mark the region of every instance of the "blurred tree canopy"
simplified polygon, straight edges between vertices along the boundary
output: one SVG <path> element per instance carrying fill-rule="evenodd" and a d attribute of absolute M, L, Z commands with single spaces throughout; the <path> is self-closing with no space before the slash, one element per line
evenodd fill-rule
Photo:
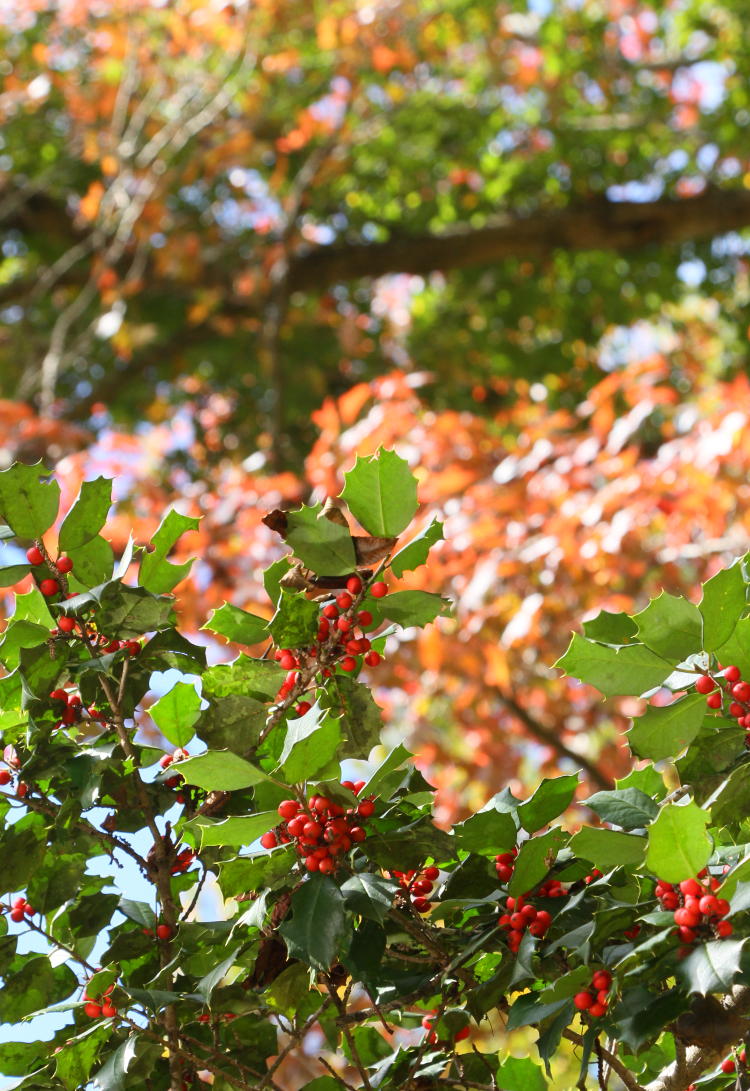
<path fill-rule="evenodd" d="M 490 418 L 513 402 L 517 376 L 544 381 L 557 405 L 572 407 L 626 353 L 634 323 L 661 319 L 697 290 L 721 311 L 723 352 L 715 355 L 718 371 L 743 370 L 747 358 L 748 290 L 742 229 L 750 224 L 750 52 L 742 0 L 532 2 L 473 0 L 259 0 L 253 4 L 179 0 L 26 0 L 0 4 L 0 396 L 28 403 L 48 421 L 88 423 L 104 410 L 123 425 L 166 420 L 204 386 L 227 397 L 222 448 L 265 451 L 271 466 L 298 466 L 316 434 L 310 416 L 326 394 L 338 396 L 397 367 L 430 373 L 421 397 L 436 409 L 469 407 Z"/>

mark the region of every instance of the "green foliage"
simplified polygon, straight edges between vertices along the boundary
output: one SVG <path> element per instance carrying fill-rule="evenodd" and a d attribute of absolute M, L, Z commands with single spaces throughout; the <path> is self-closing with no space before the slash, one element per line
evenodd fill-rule
<path fill-rule="evenodd" d="M 407 528 L 417 511 L 417 484 L 406 463 L 392 451 L 381 450 L 378 454 L 365 458 L 358 457 L 353 468 L 345 474 L 345 486 L 341 495 L 354 516 L 369 534 L 379 537 L 397 537 Z"/>
<path fill-rule="evenodd" d="M 177 630 L 172 587 L 185 569 L 165 559 L 184 523 L 171 512 L 142 561 L 138 586 L 124 584 L 128 555 L 102 583 L 63 602 L 79 628 L 70 635 L 55 630 L 60 607 L 34 590 L 19 597 L 0 646 L 8 675 L 0 681 L 5 780 L 0 802 L 3 907 L 0 917 L 0 1018 L 11 1023 L 54 1009 L 67 1020 L 50 1050 L 45 1042 L 0 1045 L 0 1070 L 26 1087 L 124 1089 L 149 1080 L 156 1091 L 167 1091 L 198 1056 L 222 1089 L 239 1079 L 260 1080 L 278 1049 L 276 1018 L 298 1044 L 313 1023 L 372 1085 L 390 1091 L 422 1079 L 542 1090 L 550 1064 L 575 1020 L 578 1000 L 604 966 L 612 976 L 600 1014 L 584 1011 L 580 1045 L 584 1070 L 605 1033 L 622 1064 L 651 1079 L 669 1064 L 673 1025 L 700 994 L 728 998 L 733 986 L 750 984 L 745 946 L 750 929 L 750 766 L 734 683 L 723 679 L 732 652 L 744 649 L 745 569 L 738 563 L 708 583 L 700 608 L 664 594 L 633 618 L 602 613 L 577 634 L 560 664 L 608 696 L 638 697 L 662 686 L 679 696 L 644 707 L 627 736 L 634 755 L 648 764 L 578 803 L 579 773 L 545 779 L 526 800 L 504 789 L 448 832 L 433 822 L 433 792 L 401 743 L 374 762 L 384 720 L 370 685 L 345 669 L 337 633 L 319 631 L 321 600 L 268 583 L 276 612 L 270 624 L 225 603 L 204 627 L 237 643 L 274 642 L 267 657 L 245 655 L 207 668 L 203 649 Z M 408 471 L 394 454 L 359 462 L 345 493 L 367 531 L 393 536 L 414 505 L 415 489 L 402 487 L 403 507 L 391 502 L 391 491 Z M 348 611 L 352 626 L 364 601 L 382 626 L 392 621 L 408 629 L 429 623 L 447 609 L 440 595 L 401 589 L 374 600 L 367 579 Z M 494 1026 L 497 1009 L 507 1010 L 509 1028 L 534 1028 L 540 1059 L 481 1056 L 459 1045 L 466 1030 Z M 301 562 L 346 577 L 351 562 L 330 560 L 341 525 L 304 508 L 289 541 Z M 106 483 L 90 482 L 63 523 L 73 565 L 100 533 L 110 496 Z M 141 744 L 134 727 L 146 711 L 172 746 L 195 745 L 196 755 L 154 772 L 159 751 Z M 688 926 L 679 922 L 687 892 L 665 886 L 690 880 L 730 904 Z M 428 1017 L 430 1038 L 393 1047 L 380 1032 L 384 1016 L 410 1029 Z M 443 531 L 433 527 L 406 549 L 392 576 L 424 562 Z M 214 921 L 199 900 L 203 875 L 214 875 L 226 912 Z M 108 858 L 149 882 L 153 897 L 134 901 Z M 170 666 L 185 675 L 154 702 L 151 675 Z M 361 783 L 342 782 L 341 761 L 367 762 Z M 720 685 L 710 707 L 694 684 L 707 673 Z M 50 489 L 37 471 L 19 476 L 25 489 Z M 83 991 L 116 1015 L 84 1010 Z M 652 763 L 678 759 L 663 776 Z M 178 1025 L 190 1049 L 169 1038 Z M 29 928 L 37 946 L 16 941 Z"/>

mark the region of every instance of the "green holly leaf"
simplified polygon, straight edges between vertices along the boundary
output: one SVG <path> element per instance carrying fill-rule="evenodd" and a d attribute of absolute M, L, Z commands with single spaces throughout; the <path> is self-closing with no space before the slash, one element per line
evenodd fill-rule
<path fill-rule="evenodd" d="M 750 617 L 739 619 L 730 636 L 721 646 L 721 661 L 726 665 L 737 665 L 744 679 L 750 676 Z"/>
<path fill-rule="evenodd" d="M 417 510 L 417 481 L 409 469 L 408 464 L 393 451 L 381 448 L 375 456 L 358 457 L 353 468 L 345 474 L 345 486 L 341 496 L 354 516 L 369 534 L 380 537 L 397 537 L 409 525 Z"/>
<path fill-rule="evenodd" d="M 367 606 L 372 612 L 378 623 L 388 619 L 404 628 L 415 626 L 420 627 L 426 626 L 439 616 L 449 615 L 452 611 L 452 605 L 448 600 L 437 594 L 418 590 L 406 590 L 392 593 L 381 599 L 367 599 Z"/>
<path fill-rule="evenodd" d="M 390 568 L 396 577 L 400 579 L 405 571 L 415 569 L 421 565 L 426 563 L 431 547 L 439 541 L 444 539 L 444 527 L 442 522 L 435 519 L 392 558 Z"/>
<path fill-rule="evenodd" d="M 126 1076 L 137 1058 L 138 1048 L 140 1042 L 137 1036 L 131 1034 L 107 1059 L 92 1078 L 92 1085 L 93 1091 L 127 1091 Z"/>
<path fill-rule="evenodd" d="M 515 860 L 514 869 L 508 888 L 512 896 L 526 893 L 539 883 L 548 873 L 559 851 L 568 842 L 568 835 L 557 826 L 541 836 L 533 837 L 523 843 Z"/>
<path fill-rule="evenodd" d="M 75 585 L 75 589 L 84 588 L 89 589 L 97 586 L 111 579 L 113 570 L 114 553 L 111 546 L 102 536 L 96 536 L 84 544 L 77 547 L 74 552 L 75 567 L 69 578 L 71 586 Z"/>
<path fill-rule="evenodd" d="M 319 616 L 319 605 L 307 599 L 305 593 L 282 590 L 274 616 L 267 627 L 277 647 L 284 648 L 293 648 L 309 646 L 314 640 L 317 632 Z"/>
<path fill-rule="evenodd" d="M 287 513 L 287 528 L 286 541 L 298 559 L 308 568 L 319 575 L 330 576 L 348 575 L 356 570 L 356 559 L 353 540 L 348 528 L 322 515 L 322 505 L 309 506 Z"/>
<path fill-rule="evenodd" d="M 241 653 L 237 658 L 230 662 L 213 666 L 202 674 L 202 690 L 205 697 L 212 699 L 233 696 L 251 696 L 255 699 L 264 702 L 275 696 L 285 676 L 285 672 L 277 663 L 270 660 L 258 660 Z"/>
<path fill-rule="evenodd" d="M 340 723 L 342 742 L 339 752 L 341 757 L 362 757 L 380 742 L 380 735 L 382 727 L 382 713 L 373 696 L 369 687 L 351 678 L 341 675 L 335 675 L 331 678 L 329 690 L 325 693 L 327 698 L 330 694 L 339 700 L 334 700 L 334 709 L 342 713 Z"/>
<path fill-rule="evenodd" d="M 364 790 L 364 794 L 378 793 L 384 781 L 389 777 L 391 773 L 398 769 L 407 761 L 413 758 L 412 753 L 402 744 L 397 744 L 376 768 L 368 779 Z"/>
<path fill-rule="evenodd" d="M 9 671 L 18 666 L 20 659 L 20 651 L 24 648 L 32 648 L 46 644 L 50 637 L 50 632 L 48 628 L 30 621 L 11 619 L 0 642 L 0 660 Z"/>
<path fill-rule="evenodd" d="M 176 747 L 184 747 L 194 736 L 194 725 L 200 716 L 201 708 L 201 699 L 192 683 L 177 682 L 172 689 L 157 700 L 149 709 L 149 713 L 164 737 Z"/>
<path fill-rule="evenodd" d="M 209 705 L 201 714 L 197 726 L 198 733 L 211 749 L 224 749 L 246 751 L 256 745 L 267 719 L 268 713 L 267 705 L 253 697 L 236 695 L 220 698 L 211 696 Z"/>
<path fill-rule="evenodd" d="M 352 876 L 342 884 L 341 891 L 347 907 L 352 911 L 366 918 L 382 923 L 391 908 L 395 894 L 399 889 L 398 884 L 379 875 L 362 872 Z"/>
<path fill-rule="evenodd" d="M 105 523 L 112 503 L 111 497 L 112 481 L 103 477 L 99 477 L 82 483 L 76 500 L 63 521 L 60 529 L 58 545 L 61 552 L 71 553 L 95 539 Z M 75 561 L 77 575 L 78 557 Z"/>
<path fill-rule="evenodd" d="M 664 658 L 675 664 L 682 662 L 689 656 L 702 650 L 703 622 L 701 613 L 697 606 L 683 598 L 662 592 L 657 598 L 651 601 L 647 607 L 632 618 L 638 627 L 638 637 L 645 645 Z"/>
<path fill-rule="evenodd" d="M 6 974 L 3 987 L 0 991 L 0 1022 L 17 1024 L 21 1020 L 31 1016 L 48 1006 L 62 1001 L 71 996 L 78 986 L 78 981 L 70 968 L 64 965 L 52 966 L 47 955 L 28 957 L 17 972 Z"/>
<path fill-rule="evenodd" d="M 7 566 L 0 568 L 0 587 L 9 587 L 21 581 L 31 570 L 31 566 L 27 563 L 21 563 Z"/>
<path fill-rule="evenodd" d="M 284 745 L 278 763 L 278 767 L 284 780 L 291 784 L 300 783 L 313 777 L 327 767 L 337 753 L 341 735 L 340 721 L 326 712 L 316 702 L 304 715 L 288 719 Z"/>
<path fill-rule="evenodd" d="M 566 652 L 554 665 L 571 676 L 596 687 L 607 697 L 622 695 L 639 695 L 658 686 L 672 673 L 673 665 L 645 646 L 636 644 L 615 648 L 590 641 L 575 633 Z"/>
<path fill-rule="evenodd" d="M 264 773 L 237 755 L 229 751 L 212 751 L 179 763 L 180 772 L 187 783 L 209 790 L 230 791 L 243 789 L 271 779 Z"/>
<path fill-rule="evenodd" d="M 124 639 L 139 637 L 145 633 L 157 631 L 170 626 L 174 620 L 173 605 L 170 599 L 153 594 L 144 588 L 127 586 L 116 581 L 105 586 L 100 597 L 101 612 L 97 618 L 98 623 L 107 635 Z"/>
<path fill-rule="evenodd" d="M 228 640 L 247 645 L 256 644 L 268 638 L 268 621 L 228 603 L 224 603 L 219 609 L 213 611 L 207 622 L 203 625 L 201 629 L 223 636 Z"/>
<path fill-rule="evenodd" d="M 746 588 L 740 563 L 736 563 L 719 572 L 703 585 L 703 596 L 698 608 L 703 618 L 704 626 L 703 648 L 709 652 L 717 652 L 731 637 L 746 603 Z"/>
<path fill-rule="evenodd" d="M 180 536 L 187 531 L 199 529 L 199 518 L 185 516 L 171 509 L 164 518 L 152 539 L 153 551 L 144 553 L 141 559 L 139 577 L 141 586 L 152 592 L 160 594 L 170 592 L 174 586 L 187 576 L 193 563 L 192 559 L 181 564 L 173 564 L 165 559 Z"/>
<path fill-rule="evenodd" d="M 750 765 L 743 764 L 733 770 L 730 774 L 714 791 L 705 804 L 706 810 L 710 811 L 713 824 L 717 826 L 727 825 L 731 826 L 740 822 L 747 815 L 750 802 Z"/>
<path fill-rule="evenodd" d="M 502 1087 L 504 1091 L 546 1091 L 547 1082 L 540 1067 L 528 1058 L 522 1057 L 508 1057 L 498 1066 L 496 1080 L 497 1086 Z"/>
<path fill-rule="evenodd" d="M 494 805 L 494 801 L 490 801 L 484 808 L 453 828 L 460 848 L 470 852 L 495 854 L 509 850 L 516 845 L 517 829 L 512 813 L 497 809 Z"/>
<path fill-rule="evenodd" d="M 633 753 L 638 757 L 658 761 L 668 757 L 676 757 L 697 737 L 704 719 L 706 707 L 704 695 L 692 693 L 668 705 L 659 707 L 649 706 L 643 715 L 635 719 L 628 735 L 628 742 Z"/>
<path fill-rule="evenodd" d="M 278 930 L 285 942 L 291 958 L 298 958 L 319 971 L 327 971 L 337 956 L 346 932 L 346 922 L 344 896 L 331 878 L 320 874 L 312 874 L 291 897 L 292 919 L 283 921 Z"/>
<path fill-rule="evenodd" d="M 623 612 L 617 613 L 612 613 L 602 609 L 593 619 L 583 622 L 584 635 L 591 640 L 610 644 L 621 645 L 628 643 L 635 637 L 637 630 L 636 624 L 632 617 Z"/>
<path fill-rule="evenodd" d="M 125 916 L 138 924 L 143 928 L 153 930 L 156 925 L 156 918 L 153 909 L 147 903 L 121 898 L 118 904 L 118 908 Z"/>
<path fill-rule="evenodd" d="M 277 811 L 266 811 L 257 814 L 225 818 L 221 820 L 214 820 L 204 816 L 198 816 L 185 824 L 185 829 L 194 832 L 201 850 L 211 846 L 234 847 L 238 848 L 251 845 L 261 836 L 278 825 L 280 821 Z"/>
<path fill-rule="evenodd" d="M 49 1061 L 49 1044 L 45 1042 L 5 1042 L 0 1045 L 0 1073 L 6 1076 L 27 1076 L 46 1067 Z"/>
<path fill-rule="evenodd" d="M 203 998 L 207 1004 L 210 1000 L 213 992 L 227 975 L 236 961 L 237 956 L 239 952 L 239 948 L 234 948 L 231 953 L 199 980 L 197 984 L 196 990 Z"/>
<path fill-rule="evenodd" d="M 585 827 L 571 838 L 570 847 L 577 856 L 592 862 L 597 867 L 606 871 L 618 866 L 633 866 L 642 863 L 645 853 L 647 843 L 645 837 L 601 828 Z"/>
<path fill-rule="evenodd" d="M 564 811 L 572 801 L 579 782 L 579 773 L 550 779 L 544 779 L 531 797 L 526 801 L 518 806 L 518 813 L 522 827 L 530 833 L 536 832 Z"/>
<path fill-rule="evenodd" d="M 728 992 L 740 971 L 740 960 L 746 939 L 733 940 L 727 939 L 719 939 L 696 946 L 687 957 L 678 963 L 676 972 L 678 977 L 691 992 L 704 994 Z"/>
<path fill-rule="evenodd" d="M 617 790 L 599 792 L 584 801 L 585 805 L 592 809 L 603 821 L 617 825 L 626 830 L 646 828 L 659 812 L 658 804 L 648 795 L 636 788 L 626 788 Z"/>
<path fill-rule="evenodd" d="M 646 865 L 655 876 L 665 881 L 675 883 L 695 876 L 707 863 L 712 851 L 712 842 L 706 831 L 710 816 L 690 800 L 687 804 L 670 803 L 662 807 L 658 816 L 649 829 Z"/>
<path fill-rule="evenodd" d="M 60 487 L 54 479 L 50 480 L 50 471 L 39 461 L 34 466 L 16 462 L 8 469 L 0 472 L 0 515 L 17 536 L 24 539 L 39 539 L 53 524 L 58 514 L 60 495 Z"/>

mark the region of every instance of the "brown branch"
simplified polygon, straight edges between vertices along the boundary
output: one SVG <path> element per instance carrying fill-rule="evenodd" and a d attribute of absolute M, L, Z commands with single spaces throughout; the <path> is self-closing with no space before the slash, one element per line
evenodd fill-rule
<path fill-rule="evenodd" d="M 617 1075 L 629 1091 L 646 1091 L 635 1077 L 615 1055 L 599 1044 L 597 1051 L 599 1057 L 604 1060 Z M 583 1044 L 583 1038 L 568 1028 L 563 1033 L 563 1037 L 579 1046 Z"/>
<path fill-rule="evenodd" d="M 531 734 L 555 750 L 559 755 L 572 761 L 583 769 L 590 780 L 604 790 L 610 790 L 614 785 L 589 758 L 569 748 L 562 739 L 558 730 L 542 723 L 534 717 L 512 696 L 502 691 L 497 691 L 500 699 L 517 719 L 521 721 Z"/>

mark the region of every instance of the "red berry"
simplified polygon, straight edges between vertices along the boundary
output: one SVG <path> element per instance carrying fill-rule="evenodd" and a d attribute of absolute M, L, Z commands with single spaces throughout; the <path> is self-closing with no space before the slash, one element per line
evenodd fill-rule
<path fill-rule="evenodd" d="M 105 1003 L 102 1007 L 101 1011 L 101 1015 L 106 1018 L 114 1018 L 117 1014 L 117 1010 L 114 1006 L 109 1003 Z"/>
<path fill-rule="evenodd" d="M 333 604 L 329 604 L 323 608 L 322 613 L 325 618 L 332 620 L 338 618 L 339 614 L 337 607 Z"/>
<path fill-rule="evenodd" d="M 703 889 L 696 879 L 687 879 L 679 883 L 679 889 L 684 895 L 688 895 L 698 897 L 702 896 L 704 892 Z"/>
<path fill-rule="evenodd" d="M 335 869 L 336 865 L 333 859 L 329 857 L 320 859 L 318 869 L 322 874 L 331 874 Z"/>
<path fill-rule="evenodd" d="M 587 1010 L 591 1008 L 595 1001 L 594 997 L 589 991 L 583 991 L 578 993 L 573 997 L 574 1005 L 579 1011 Z"/>
<path fill-rule="evenodd" d="M 433 882 L 439 878 L 440 873 L 438 867 L 431 866 L 423 869 L 422 873 L 425 879 L 427 879 Z"/>
<path fill-rule="evenodd" d="M 364 662 L 370 667 L 376 667 L 381 661 L 381 655 L 376 651 L 372 650 L 365 655 Z"/>
<path fill-rule="evenodd" d="M 162 756 L 159 762 L 162 769 L 166 769 L 168 767 L 173 763 L 174 759 L 171 754 L 166 754 Z"/>
<path fill-rule="evenodd" d="M 346 585 L 348 591 L 353 595 L 358 594 L 362 589 L 362 581 L 358 576 L 354 575 L 349 578 Z"/>
<path fill-rule="evenodd" d="M 733 701 L 729 707 L 729 715 L 736 718 L 744 717 L 744 710 L 743 706 L 735 701 Z"/>
<path fill-rule="evenodd" d="M 276 835 L 273 831 L 269 831 L 261 836 L 260 841 L 263 848 L 268 849 L 272 849 L 277 846 L 278 843 Z"/>
<path fill-rule="evenodd" d="M 340 663 L 341 669 L 347 672 L 352 672 L 356 670 L 357 666 L 357 660 L 351 656 L 344 656 Z"/>
<path fill-rule="evenodd" d="M 24 782 L 20 781 L 17 786 L 16 793 L 17 797 L 22 799 L 26 797 L 28 793 L 29 789 L 28 785 Z"/>
<path fill-rule="evenodd" d="M 544 927 L 545 930 L 552 924 L 552 915 L 545 910 L 538 910 L 536 916 L 535 924 Z"/>
<path fill-rule="evenodd" d="M 729 665 L 724 672 L 724 676 L 727 681 L 731 683 L 735 683 L 739 681 L 741 677 L 741 673 L 738 667 L 734 665 Z"/>
<path fill-rule="evenodd" d="M 729 913 L 730 909 L 730 905 L 728 901 L 723 898 L 717 898 L 716 912 L 720 917 L 724 917 Z"/>
<path fill-rule="evenodd" d="M 721 694 L 718 691 L 710 694 L 707 698 L 706 702 L 708 707 L 715 710 L 721 708 L 722 702 Z"/>
<path fill-rule="evenodd" d="M 375 810 L 375 805 L 373 801 L 365 799 L 360 802 L 357 807 L 357 814 L 366 818 L 371 816 Z"/>
<path fill-rule="evenodd" d="M 359 781 L 354 783 L 354 787 L 353 789 L 355 794 L 359 794 L 366 785 L 367 781 Z"/>
<path fill-rule="evenodd" d="M 40 550 L 35 546 L 31 546 L 26 553 L 27 561 L 32 565 L 37 566 L 44 563 L 44 557 Z"/>
<path fill-rule="evenodd" d="M 353 597 L 347 592 L 343 592 L 337 596 L 336 603 L 341 610 L 347 610 L 353 605 Z"/>
<path fill-rule="evenodd" d="M 716 688 L 716 683 L 713 678 L 707 675 L 702 675 L 696 682 L 695 687 L 698 693 L 706 695 L 713 692 Z"/>
<path fill-rule="evenodd" d="M 364 610 L 357 613 L 357 619 L 360 627 L 364 628 L 372 624 L 373 616 L 370 611 Z"/>
<path fill-rule="evenodd" d="M 352 623 L 350 619 L 346 617 L 342 616 L 337 619 L 336 623 L 336 627 L 339 632 L 343 633 L 347 633 L 351 628 Z"/>
<path fill-rule="evenodd" d="M 592 985 L 594 989 L 598 991 L 602 989 L 609 988 L 612 982 L 612 976 L 610 972 L 606 970 L 599 970 L 592 976 Z"/>
<path fill-rule="evenodd" d="M 65 555 L 61 555 L 58 559 L 56 563 L 57 568 L 61 573 L 66 574 L 73 570 L 74 565 L 72 559 Z"/>
<path fill-rule="evenodd" d="M 55 595 L 59 592 L 59 585 L 57 581 L 50 578 L 40 581 L 39 588 L 42 594 L 46 597 L 51 597 Z"/>
<path fill-rule="evenodd" d="M 718 900 L 712 895 L 706 895 L 699 900 L 698 907 L 701 913 L 708 916 L 717 914 Z"/>
<path fill-rule="evenodd" d="M 139 654 L 141 650 L 141 646 L 139 642 L 134 640 L 129 640 L 125 642 L 125 647 L 129 656 L 133 657 Z"/>
<path fill-rule="evenodd" d="M 288 821 L 296 816 L 299 810 L 299 804 L 294 800 L 288 799 L 282 801 L 277 808 L 279 816 Z"/>
<path fill-rule="evenodd" d="M 297 667 L 297 661 L 293 654 L 288 651 L 284 651 L 279 661 L 283 670 L 290 671 Z"/>
<path fill-rule="evenodd" d="M 167 924 L 162 923 L 156 926 L 156 933 L 157 937 L 162 940 L 168 940 L 172 935 L 172 928 Z"/>
<path fill-rule="evenodd" d="M 365 840 L 366 836 L 366 831 L 362 827 L 354 826 L 349 831 L 349 836 L 353 842 L 359 843 Z"/>
<path fill-rule="evenodd" d="M 23 908 L 13 908 L 10 913 L 10 919 L 17 923 L 24 921 L 24 912 Z"/>
<path fill-rule="evenodd" d="M 733 933 L 733 927 L 730 921 L 720 920 L 715 925 L 715 929 L 718 936 L 722 938 L 726 938 Z"/>
<path fill-rule="evenodd" d="M 413 908 L 419 913 L 427 913 L 431 908 L 431 902 L 427 899 L 423 897 L 418 897 L 413 899 L 412 904 Z"/>
<path fill-rule="evenodd" d="M 471 1032 L 471 1028 L 467 1025 L 459 1030 L 454 1036 L 454 1041 L 459 1041 L 464 1040 L 469 1037 Z"/>
<path fill-rule="evenodd" d="M 388 585 L 382 581 L 378 581 L 370 586 L 370 594 L 375 598 L 381 598 L 387 595 L 388 591 Z"/>
<path fill-rule="evenodd" d="M 727 1074 L 736 1072 L 736 1063 L 733 1057 L 726 1057 L 721 1063 L 721 1071 Z"/>
<path fill-rule="evenodd" d="M 3 786 L 9 784 L 12 778 L 11 773 L 6 769 L 0 769 L 0 786 Z"/>
<path fill-rule="evenodd" d="M 92 1002 L 87 1002 L 84 1008 L 85 1013 L 89 1018 L 97 1019 L 102 1016 L 102 1009 L 99 1004 Z"/>
<path fill-rule="evenodd" d="M 750 698 L 750 684 L 744 681 L 740 681 L 732 686 L 732 694 L 738 701 L 747 702 Z"/>
<path fill-rule="evenodd" d="M 589 1008 L 589 1015 L 593 1017 L 600 1017 L 606 1014 L 607 1009 L 605 1005 L 600 1003 L 598 1001 Z"/>
<path fill-rule="evenodd" d="M 302 701 L 295 708 L 295 712 L 296 716 L 303 716 L 309 711 L 312 706 L 310 702 Z"/>
<path fill-rule="evenodd" d="M 311 872 L 318 871 L 320 862 L 318 857 L 313 855 L 308 855 L 305 860 L 305 866 L 307 870 Z"/>

